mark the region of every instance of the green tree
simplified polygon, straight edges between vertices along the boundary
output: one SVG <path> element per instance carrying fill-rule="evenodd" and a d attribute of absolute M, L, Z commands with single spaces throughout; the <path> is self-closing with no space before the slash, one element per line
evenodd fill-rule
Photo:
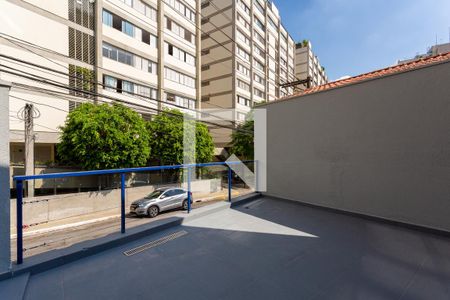
<path fill-rule="evenodd" d="M 151 159 L 159 161 L 160 165 L 169 164 L 183 164 L 183 114 L 178 110 L 172 109 L 174 110 L 166 110 L 160 114 L 156 115 L 148 124 L 147 127 L 150 133 L 150 139 L 149 143 L 152 150 Z M 214 151 L 214 147 L 211 135 L 209 133 L 207 126 L 197 121 L 191 121 L 195 122 L 196 130 L 196 141 L 195 148 L 196 162 L 199 163 L 211 161 Z"/>
<path fill-rule="evenodd" d="M 241 158 L 250 160 L 254 158 L 254 119 L 248 119 L 242 124 L 238 125 L 237 130 L 233 132 L 232 137 L 232 142 L 231 153 Z"/>
<path fill-rule="evenodd" d="M 65 163 L 80 166 L 85 170 L 133 167 L 145 166 L 150 154 L 149 139 L 149 135 L 146 129 L 146 123 L 138 113 L 120 104 L 115 104 L 111 105 L 107 104 L 97 105 L 89 103 L 84 103 L 69 113 L 65 121 L 65 125 L 60 128 L 62 131 L 60 142 L 57 147 L 59 157 Z"/>

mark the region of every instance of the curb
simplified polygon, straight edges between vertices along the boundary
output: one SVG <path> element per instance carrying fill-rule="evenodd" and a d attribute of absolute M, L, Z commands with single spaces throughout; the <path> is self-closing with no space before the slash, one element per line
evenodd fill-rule
<path fill-rule="evenodd" d="M 153 222 L 130 228 L 123 235 L 119 232 L 108 235 L 104 237 L 75 244 L 66 248 L 49 251 L 26 259 L 22 265 L 14 265 L 12 270 L 0 274 L 0 281 L 18 276 L 22 274 L 30 273 L 31 276 L 75 261 L 110 249 L 139 239 L 173 227 L 181 225 L 185 222 L 199 218 L 203 216 L 236 206 L 242 205 L 261 197 L 261 193 L 252 193 L 252 194 L 236 197 L 231 204 L 225 201 L 202 207 L 192 211 L 192 212 L 184 217 L 170 217 L 166 219 L 157 220 Z"/>

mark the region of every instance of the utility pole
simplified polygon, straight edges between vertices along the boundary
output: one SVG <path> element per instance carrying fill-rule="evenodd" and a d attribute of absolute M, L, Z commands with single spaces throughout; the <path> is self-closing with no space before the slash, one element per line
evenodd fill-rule
<path fill-rule="evenodd" d="M 25 175 L 34 175 L 34 126 L 33 121 L 34 115 L 34 109 L 33 104 L 26 104 L 24 111 L 24 116 L 25 148 Z M 27 183 L 27 197 L 34 197 L 34 180 L 28 180 Z"/>

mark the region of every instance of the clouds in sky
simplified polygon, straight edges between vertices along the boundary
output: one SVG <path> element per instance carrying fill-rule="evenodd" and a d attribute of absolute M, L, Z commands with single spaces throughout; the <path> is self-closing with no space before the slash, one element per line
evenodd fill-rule
<path fill-rule="evenodd" d="M 397 60 L 407 58 L 426 51 L 428 47 L 435 44 L 437 35 L 438 43 L 445 43 L 449 41 L 450 14 L 450 0 L 275 0 L 275 5 L 279 8 L 283 23 L 295 40 L 309 39 L 322 64 L 325 66 L 330 79 L 336 79 L 345 75 L 356 75 L 395 64 Z"/>

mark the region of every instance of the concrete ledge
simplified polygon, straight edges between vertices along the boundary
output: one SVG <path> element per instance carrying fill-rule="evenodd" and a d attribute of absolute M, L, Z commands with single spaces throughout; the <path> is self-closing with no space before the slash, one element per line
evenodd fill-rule
<path fill-rule="evenodd" d="M 0 274 L 0 281 L 28 273 L 32 275 L 52 269 L 101 252 L 139 239 L 152 234 L 177 226 L 182 225 L 184 221 L 188 221 L 238 205 L 247 203 L 260 197 L 260 193 L 253 193 L 248 195 L 242 196 L 235 198 L 231 204 L 224 201 L 199 208 L 194 210 L 182 217 L 172 217 L 155 221 L 150 223 L 135 227 L 126 230 L 126 233 L 122 234 L 118 232 L 96 239 L 78 243 L 66 248 L 54 250 L 24 259 L 23 265 L 14 265 L 11 271 Z"/>
<path fill-rule="evenodd" d="M 263 195 L 259 192 L 255 192 L 250 194 L 237 197 L 236 198 L 232 200 L 231 207 L 234 207 L 246 204 L 257 199 L 261 197 Z"/>
<path fill-rule="evenodd" d="M 270 195 L 263 194 L 262 197 L 269 197 L 274 200 L 292 203 L 300 205 L 319 209 L 324 210 L 335 213 L 346 215 L 373 221 L 378 222 L 386 223 L 391 225 L 398 226 L 410 229 L 415 230 L 446 237 L 450 237 L 450 232 L 443 230 L 410 223 L 402 222 L 398 221 L 377 216 L 371 215 L 334 208 L 319 205 L 301 201 L 283 198 L 278 197 Z"/>

